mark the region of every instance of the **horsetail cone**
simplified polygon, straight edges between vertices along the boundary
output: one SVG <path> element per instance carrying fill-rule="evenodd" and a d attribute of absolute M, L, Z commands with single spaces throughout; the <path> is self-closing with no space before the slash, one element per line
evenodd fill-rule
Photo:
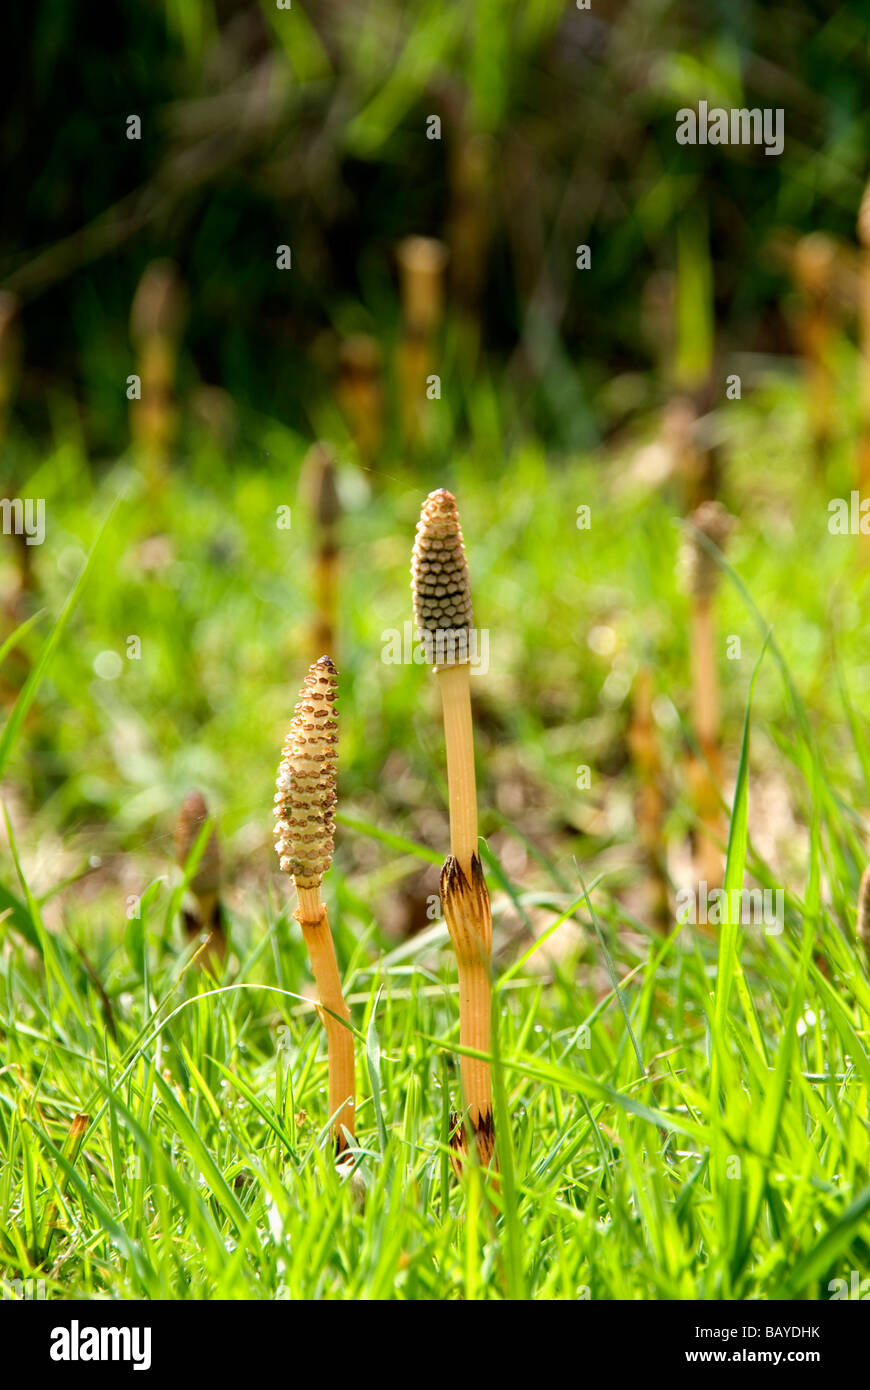
<path fill-rule="evenodd" d="M 416 534 L 411 567 L 414 614 L 419 633 L 445 631 L 470 631 L 474 626 L 468 569 L 462 532 L 455 499 L 448 491 L 441 489 L 430 494 L 424 502 Z"/>
<path fill-rule="evenodd" d="M 313 889 L 318 887 L 331 862 L 334 845 L 334 809 L 336 802 L 337 727 L 336 712 L 337 672 L 330 657 L 323 656 L 309 668 L 282 752 L 274 801 L 275 843 L 281 869 L 294 877 L 298 888 Z"/>

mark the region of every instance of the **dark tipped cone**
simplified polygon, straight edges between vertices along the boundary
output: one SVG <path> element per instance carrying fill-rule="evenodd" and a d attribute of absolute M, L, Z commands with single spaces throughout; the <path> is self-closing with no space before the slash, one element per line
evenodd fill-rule
<path fill-rule="evenodd" d="M 473 613 L 467 563 L 460 521 L 455 499 L 448 491 L 441 489 L 430 494 L 423 505 L 417 528 L 411 568 L 414 615 L 419 632 L 470 631 L 473 625 Z"/>

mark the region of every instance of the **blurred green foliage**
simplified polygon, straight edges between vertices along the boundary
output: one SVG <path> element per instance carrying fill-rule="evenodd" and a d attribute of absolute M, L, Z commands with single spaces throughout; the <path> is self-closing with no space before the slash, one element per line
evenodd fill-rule
<path fill-rule="evenodd" d="M 860 420 L 854 228 L 870 154 L 867 5 L 593 0 L 589 10 L 548 0 L 242 2 L 179 0 L 86 8 L 50 1 L 6 15 L 11 116 L 5 124 L 0 286 L 19 298 L 20 372 L 0 326 L 2 490 L 46 503 L 45 543 L 5 537 L 0 555 L 3 847 L 1 889 L 0 1256 L 10 1272 L 27 1272 L 56 1244 L 50 1290 L 131 1296 L 552 1297 L 823 1297 L 829 1278 L 867 1264 L 867 980 L 854 929 L 870 779 L 867 557 L 859 539 L 828 532 L 828 500 L 854 488 Z M 472 1189 L 451 1187 L 446 1146 L 455 1026 L 450 951 L 432 911 L 448 828 L 437 685 L 423 666 L 384 662 L 385 644 L 412 619 L 407 566 L 422 496 L 443 485 L 458 495 L 478 623 L 491 638 L 490 669 L 473 682 L 483 852 L 493 893 L 500 1059 L 498 1129 L 518 1177 L 491 1229 Z M 303 1001 L 309 973 L 270 840 L 274 768 L 313 642 L 316 533 L 303 462 L 313 438 L 334 440 L 338 456 L 340 800 L 336 858 L 325 885 L 354 1017 L 370 1040 L 360 1117 L 369 1194 L 364 1219 L 328 1184 L 320 1027 Z M 658 406 L 682 394 L 736 526 L 715 604 L 724 798 L 731 801 L 750 680 L 766 640 L 732 814 L 731 877 L 785 890 L 783 936 L 659 932 L 652 923 L 630 732 L 639 673 L 650 671 L 662 800 L 659 842 L 671 890 L 689 875 L 691 706 L 689 601 L 675 575 L 689 472 Z M 192 786 L 204 791 L 221 833 L 232 989 L 205 999 L 180 940 L 171 824 Z M 444 238 L 451 249 L 448 310 L 430 353 L 443 387 L 418 440 L 405 436 L 397 243 L 411 232 Z M 160 470 L 141 447 L 145 399 L 132 409 L 124 387 L 145 353 L 130 333 L 130 308 L 146 267 L 164 257 L 178 265 L 189 311 L 176 365 L 163 342 L 150 364 L 179 425 Z M 815 451 L 806 382 L 791 359 L 803 302 L 790 284 L 788 250 L 802 233 L 823 230 L 836 240 L 828 369 L 835 408 L 824 453 Z M 676 145 L 675 112 L 699 103 L 784 108 L 785 150 Z M 385 439 L 368 457 L 341 408 L 341 344 L 362 333 L 381 348 Z M 87 1106 L 93 1121 L 77 1170 L 57 1163 L 72 1117 Z M 724 373 L 737 370 L 745 391 L 726 399 Z M 77 604 L 64 610 L 91 551 Z M 595 900 L 578 898 L 578 866 Z"/>
<path fill-rule="evenodd" d="M 394 256 L 397 240 L 411 232 L 448 237 L 457 208 L 457 162 L 473 140 L 484 141 L 480 195 L 487 228 L 479 317 L 485 349 L 507 366 L 518 410 L 559 445 L 589 444 L 613 423 L 607 386 L 615 374 L 654 367 L 668 375 L 674 350 L 649 304 L 651 289 L 676 271 L 684 223 L 708 227 L 719 351 L 781 350 L 788 342 L 779 309 L 784 271 L 765 251 L 776 229 L 825 229 L 850 242 L 870 154 L 867 5 L 812 2 L 692 5 L 664 0 L 595 0 L 589 11 L 552 0 L 424 0 L 409 6 L 390 0 L 354 5 L 298 0 L 286 11 L 265 0 L 123 1 L 108 13 L 48 0 L 9 15 L 10 113 L 3 136 L 5 220 L 0 238 L 0 281 L 22 297 L 27 369 L 18 408 L 36 429 L 45 426 L 47 395 L 71 391 L 84 407 L 85 437 L 98 453 L 117 451 L 126 434 L 123 378 L 133 367 L 126 325 L 130 302 L 146 262 L 169 255 L 181 266 L 191 306 L 183 364 L 187 377 L 222 385 L 246 412 L 263 412 L 302 432 L 312 429 L 312 406 L 332 384 L 338 335 L 362 328 L 389 343 L 398 322 Z M 785 109 L 785 149 L 777 159 L 757 147 L 685 147 L 675 143 L 675 111 L 699 101 Z M 275 247 L 292 245 L 293 272 L 276 270 Z M 592 247 L 592 270 L 577 272 L 574 247 Z M 126 139 L 126 118 L 142 119 L 142 140 Z M 442 139 L 426 139 L 430 114 L 442 118 Z M 464 418 L 470 409 L 457 384 L 453 393 Z"/>

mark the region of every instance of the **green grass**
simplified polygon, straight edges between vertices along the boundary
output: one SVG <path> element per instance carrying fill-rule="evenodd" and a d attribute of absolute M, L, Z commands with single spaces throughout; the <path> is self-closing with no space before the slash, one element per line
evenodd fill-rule
<path fill-rule="evenodd" d="M 358 1162 L 365 1204 L 328 1157 L 325 1040 L 311 1004 L 308 961 L 269 842 L 272 778 L 308 653 L 310 531 L 295 485 L 306 441 L 264 425 L 263 444 L 228 462 L 194 439 L 168 482 L 158 527 L 123 460 L 94 479 L 68 436 L 33 467 L 26 495 L 46 497 L 48 537 L 35 558 L 40 616 L 2 648 L 0 672 L 19 693 L 0 740 L 9 843 L 0 856 L 0 1270 L 7 1281 L 37 1272 L 49 1295 L 178 1298 L 828 1298 L 828 1283 L 870 1260 L 870 983 L 854 941 L 854 900 L 865 852 L 870 676 L 862 616 L 868 596 L 853 540 L 828 537 L 826 499 L 850 489 L 847 441 L 823 484 L 811 480 L 798 390 L 780 380 L 722 411 L 729 461 L 726 499 L 740 518 L 716 612 L 720 634 L 741 636 L 741 660 L 720 662 L 730 809 L 727 881 L 785 888 L 786 927 L 779 937 L 735 923 L 659 936 L 645 924 L 625 746 L 630 687 L 640 659 L 654 664 L 670 795 L 668 841 L 679 846 L 691 824 L 679 767 L 687 735 L 686 599 L 676 589 L 677 497 L 627 481 L 627 446 L 610 458 L 548 458 L 537 444 L 506 445 L 497 471 L 491 441 L 473 439 L 445 468 L 395 469 L 372 497 L 352 464 L 345 465 L 344 580 L 340 652 L 340 817 L 336 863 L 323 884 L 359 1045 Z M 409 620 L 408 560 L 421 495 L 439 484 L 457 492 L 468 547 L 477 621 L 491 630 L 492 672 L 477 678 L 482 826 L 495 911 L 495 1096 L 503 1178 L 499 1192 L 473 1167 L 461 1185 L 452 1179 L 445 1140 L 458 1085 L 455 970 L 444 926 L 415 908 L 418 936 L 390 937 L 384 912 L 407 885 L 433 895 L 446 842 L 443 757 L 434 684 L 423 667 L 384 665 L 381 634 Z M 222 831 L 232 947 L 221 979 L 206 978 L 179 942 L 180 883 L 170 864 L 173 814 L 192 784 L 207 792 Z M 99 651 L 125 652 L 131 634 L 142 646 L 113 682 L 93 674 Z M 534 937 L 566 923 L 572 935 L 557 959 Z M 77 1148 L 67 1136 L 79 1112 L 92 1120 Z M 279 504 L 294 508 L 290 533 L 274 526 Z M 593 508 L 589 533 L 573 524 L 581 502 Z M 579 764 L 592 766 L 591 790 L 576 790 Z"/>

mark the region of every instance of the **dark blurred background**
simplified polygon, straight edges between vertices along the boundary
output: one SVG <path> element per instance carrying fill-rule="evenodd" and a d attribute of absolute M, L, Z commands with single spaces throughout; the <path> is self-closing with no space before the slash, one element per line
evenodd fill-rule
<path fill-rule="evenodd" d="M 704 378 L 714 313 L 717 354 L 789 351 L 787 239 L 822 229 L 849 249 L 870 157 L 867 4 L 723 2 L 699 6 L 662 0 L 593 0 L 589 11 L 551 0 L 347 4 L 297 0 L 285 11 L 272 0 L 124 0 L 109 8 L 45 0 L 7 12 L 6 116 L 3 126 L 4 209 L 0 242 L 0 287 L 17 295 L 23 364 L 14 410 L 30 433 L 45 431 L 54 392 L 74 397 L 91 457 L 115 455 L 128 439 L 128 405 L 118 379 L 135 369 L 128 324 L 131 301 L 146 265 L 165 256 L 176 262 L 188 299 L 180 384 L 224 387 L 245 420 L 265 414 L 303 433 L 313 433 L 312 404 L 339 372 L 342 342 L 361 333 L 386 342 L 400 330 L 395 248 L 410 232 L 440 238 L 449 246 L 448 291 L 456 315 L 466 315 L 475 343 L 457 347 L 508 372 L 515 420 L 546 433 L 554 447 L 587 447 L 678 384 Z M 690 148 L 675 143 L 675 111 L 704 99 L 712 105 L 785 108 L 785 148 L 778 158 L 757 147 Z M 576 270 L 575 247 L 591 246 L 592 270 Z M 292 271 L 276 269 L 276 247 L 291 246 Z M 141 117 L 141 140 L 127 139 L 128 116 Z M 440 117 L 441 139 L 426 138 L 432 115 Z M 688 307 L 680 329 L 679 285 Z"/>

